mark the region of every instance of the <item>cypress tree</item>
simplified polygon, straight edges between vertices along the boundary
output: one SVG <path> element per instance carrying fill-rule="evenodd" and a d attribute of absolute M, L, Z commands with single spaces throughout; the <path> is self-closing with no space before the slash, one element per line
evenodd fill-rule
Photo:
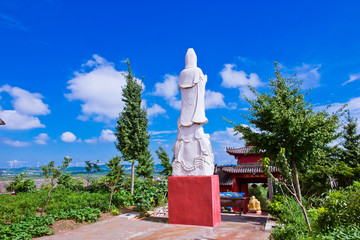
<path fill-rule="evenodd" d="M 154 170 L 153 166 L 154 164 L 149 150 L 148 149 L 150 136 L 147 131 L 147 126 L 148 122 L 146 109 L 141 107 L 141 97 L 142 87 L 132 73 L 129 60 L 127 60 L 128 72 L 126 75 L 126 85 L 123 89 L 122 94 L 122 100 L 125 104 L 123 111 L 119 115 L 117 122 L 115 137 L 117 138 L 116 147 L 122 154 L 123 159 L 131 163 L 132 164 L 131 179 L 131 194 L 133 194 L 134 188 L 134 181 L 135 161 L 138 161 L 137 172 L 138 176 L 151 177 Z"/>

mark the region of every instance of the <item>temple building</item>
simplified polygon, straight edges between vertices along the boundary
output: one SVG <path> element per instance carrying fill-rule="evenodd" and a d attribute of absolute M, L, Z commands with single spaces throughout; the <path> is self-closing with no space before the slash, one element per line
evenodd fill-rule
<path fill-rule="evenodd" d="M 248 211 L 247 207 L 249 200 L 249 192 L 248 188 L 249 184 L 263 183 L 263 186 L 268 186 L 269 192 L 269 199 L 272 200 L 273 196 L 273 189 L 271 180 L 264 172 L 261 167 L 261 163 L 257 161 L 263 157 L 264 151 L 260 152 L 251 152 L 253 146 L 247 146 L 240 148 L 227 148 L 226 151 L 229 154 L 233 156 L 237 159 L 237 166 L 215 166 L 215 174 L 219 175 L 220 185 L 220 192 L 244 192 L 245 201 L 243 211 L 246 212 Z M 280 175 L 278 169 L 275 167 L 270 167 L 270 170 L 277 179 Z"/>

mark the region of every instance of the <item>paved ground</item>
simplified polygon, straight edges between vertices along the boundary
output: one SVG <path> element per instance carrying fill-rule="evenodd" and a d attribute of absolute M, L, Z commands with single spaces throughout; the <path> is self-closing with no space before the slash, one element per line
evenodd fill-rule
<path fill-rule="evenodd" d="M 140 220 L 130 220 L 120 217 L 116 217 L 89 225 L 64 233 L 46 237 L 38 238 L 44 240 L 113 240 L 117 239 L 121 240 L 130 239 L 134 240 L 137 239 L 152 240 L 159 239 L 163 240 L 168 239 L 177 239 L 175 240 L 186 239 L 200 240 L 220 239 L 229 240 L 234 239 L 243 240 L 257 240 L 268 239 L 271 231 L 264 231 L 264 224 L 267 220 L 267 216 L 256 216 L 242 215 L 244 216 L 222 214 L 222 223 L 216 228 L 193 226 L 167 224 Z"/>

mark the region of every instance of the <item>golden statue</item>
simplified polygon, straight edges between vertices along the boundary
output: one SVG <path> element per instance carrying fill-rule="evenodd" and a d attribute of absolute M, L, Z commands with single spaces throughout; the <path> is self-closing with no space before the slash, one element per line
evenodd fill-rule
<path fill-rule="evenodd" d="M 251 213 L 252 211 L 255 212 L 261 212 L 261 207 L 260 203 L 256 198 L 255 196 L 252 196 L 249 202 L 248 207 L 248 209 Z"/>

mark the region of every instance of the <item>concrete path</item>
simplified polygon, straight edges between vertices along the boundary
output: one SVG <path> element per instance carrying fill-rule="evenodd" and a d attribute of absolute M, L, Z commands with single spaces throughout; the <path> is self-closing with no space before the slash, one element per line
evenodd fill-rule
<path fill-rule="evenodd" d="M 228 215 L 222 214 L 222 222 L 217 228 L 193 226 L 181 225 L 174 225 L 147 221 L 139 220 L 127 220 L 126 218 L 116 217 L 89 225 L 84 226 L 69 232 L 40 238 L 38 239 L 45 240 L 112 240 L 141 239 L 152 240 L 159 239 L 163 240 L 167 239 L 171 240 L 190 239 L 198 240 L 203 239 L 220 239 L 229 240 L 233 239 L 244 240 L 264 240 L 269 238 L 270 231 L 264 231 L 264 223 L 268 220 L 266 216 Z"/>

